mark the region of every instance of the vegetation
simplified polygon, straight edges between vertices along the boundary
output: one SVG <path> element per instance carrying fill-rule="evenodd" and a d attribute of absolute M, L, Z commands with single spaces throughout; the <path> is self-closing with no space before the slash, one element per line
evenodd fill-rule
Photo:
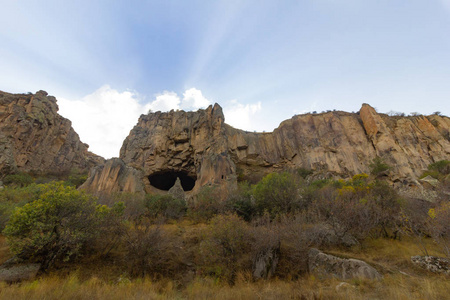
<path fill-rule="evenodd" d="M 223 192 L 217 188 L 204 187 L 196 197 L 186 202 L 168 195 L 146 196 L 122 193 L 98 199 L 76 189 L 72 179 L 67 176 L 65 182 L 10 184 L 0 191 L 0 218 L 5 238 L 0 236 L 0 260 L 4 261 L 14 255 L 22 261 L 41 262 L 44 271 L 36 281 L 10 285 L 0 284 L 0 298 L 94 298 L 98 299 L 145 298 L 213 298 L 233 299 L 240 298 L 359 299 L 363 298 L 438 299 L 446 297 L 445 290 L 450 288 L 447 279 L 411 265 L 411 255 L 425 254 L 448 257 L 450 246 L 450 209 L 447 193 L 442 193 L 436 203 L 422 202 L 412 199 L 403 199 L 379 176 L 390 168 L 380 159 L 374 159 L 370 167 L 372 176 L 362 173 L 345 180 L 322 179 L 317 181 L 307 169 L 269 174 L 253 185 L 244 181 L 223 200 Z M 365 260 L 385 276 L 381 281 L 349 280 L 343 290 L 336 289 L 340 282 L 334 279 L 316 278 L 308 273 L 307 254 L 310 247 L 317 247 L 340 257 L 350 257 Z M 271 279 L 255 281 L 252 274 L 254 262 L 261 254 L 276 250 L 280 259 Z M 438 178 L 444 186 L 448 172 L 448 161 L 431 164 L 428 169 L 443 175 Z"/>
<path fill-rule="evenodd" d="M 429 176 L 434 177 L 432 178 L 438 179 L 442 181 L 450 174 L 450 161 L 448 160 L 442 160 L 431 164 L 428 166 L 428 170 L 423 173 L 421 177 L 422 178 Z"/>
<path fill-rule="evenodd" d="M 32 178 L 29 174 L 23 173 L 19 173 L 15 174 L 6 175 L 4 179 L 3 178 L 3 183 L 8 186 L 19 187 L 24 187 L 29 185 L 33 183 L 33 179 Z"/>
<path fill-rule="evenodd" d="M 8 240 L 11 250 L 18 258 L 41 262 L 45 268 L 59 261 L 67 261 L 79 255 L 83 249 L 98 233 L 97 226 L 99 215 L 106 207 L 97 207 L 94 198 L 71 187 L 65 187 L 60 181 L 42 186 L 39 198 L 15 210 L 3 232 Z"/>
<path fill-rule="evenodd" d="M 146 199 L 145 208 L 147 209 L 148 213 L 151 217 L 155 218 L 159 216 L 162 216 L 169 219 L 178 219 L 182 217 L 186 214 L 187 207 L 185 199 L 177 199 L 170 195 L 151 195 Z"/>
<path fill-rule="evenodd" d="M 390 169 L 390 166 L 383 161 L 383 159 L 377 156 L 372 161 L 369 166 L 370 170 L 370 172 L 372 175 L 379 176 Z"/>

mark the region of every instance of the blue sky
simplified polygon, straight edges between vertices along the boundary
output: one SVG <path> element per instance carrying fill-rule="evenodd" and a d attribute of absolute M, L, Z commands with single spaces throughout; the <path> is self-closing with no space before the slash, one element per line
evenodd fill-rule
<path fill-rule="evenodd" d="M 348 0 L 198 1 L 59 1 L 1 0 L 2 16 L 0 20 L 0 90 L 17 93 L 44 90 L 58 98 L 61 114 L 71 119 L 82 140 L 90 145 L 92 151 L 106 157 L 117 156 L 122 142 L 141 114 L 150 110 L 184 109 L 194 110 L 216 102 L 223 107 L 227 123 L 246 130 L 271 131 L 283 120 L 300 113 L 333 109 L 358 111 L 362 103 L 369 103 L 381 112 L 392 111 L 430 113 L 438 111 L 450 116 L 450 0 Z"/>

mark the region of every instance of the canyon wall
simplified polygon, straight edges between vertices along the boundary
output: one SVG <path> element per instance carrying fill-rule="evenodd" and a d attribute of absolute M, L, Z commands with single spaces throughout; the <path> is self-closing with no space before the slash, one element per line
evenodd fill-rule
<path fill-rule="evenodd" d="M 238 180 L 254 181 L 271 172 L 299 168 L 310 169 L 325 177 L 346 178 L 358 173 L 369 172 L 369 164 L 377 155 L 392 167 L 387 176 L 393 184 L 404 185 L 412 184 L 429 164 L 450 157 L 450 118 L 439 115 L 406 117 L 389 116 L 377 113 L 370 105 L 364 103 L 358 113 L 350 113 L 339 111 L 331 111 L 326 113 L 297 115 L 283 122 L 271 133 L 248 132 L 234 128 L 226 124 L 221 107 L 217 104 L 196 112 L 172 111 L 165 113 L 159 112 L 142 115 L 124 142 L 120 152 L 120 158 L 108 162 L 108 167 L 93 169 L 83 188 L 95 193 L 111 193 L 113 185 L 115 191 L 156 193 L 169 190 L 179 177 L 186 194 L 195 194 L 202 186 L 215 186 L 227 190 L 235 186 Z"/>

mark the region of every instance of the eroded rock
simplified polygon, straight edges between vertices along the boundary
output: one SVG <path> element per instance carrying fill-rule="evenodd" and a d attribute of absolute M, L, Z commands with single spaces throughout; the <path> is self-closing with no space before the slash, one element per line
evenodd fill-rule
<path fill-rule="evenodd" d="M 10 283 L 18 282 L 26 280 L 30 280 L 35 278 L 42 264 L 36 263 L 31 263 L 9 264 L 5 264 L 0 267 L 0 281 L 4 281 Z"/>
<path fill-rule="evenodd" d="M 120 192 L 137 193 L 144 193 L 144 181 L 143 179 L 144 175 L 141 171 L 127 165 L 119 158 L 113 158 L 108 160 L 103 164 L 93 168 L 90 172 L 87 181 L 79 188 L 96 195 L 101 195 L 106 193 L 108 194 Z"/>
<path fill-rule="evenodd" d="M 412 263 L 422 268 L 432 272 L 435 273 L 439 273 L 443 274 L 450 275 L 450 260 L 446 258 L 431 256 L 412 256 L 411 259 Z"/>
<path fill-rule="evenodd" d="M 363 261 L 355 259 L 342 259 L 322 252 L 317 249 L 313 248 L 309 250 L 308 257 L 308 264 L 309 272 L 322 277 L 335 277 L 341 280 L 354 279 L 352 278 L 369 279 L 380 279 L 381 276 L 378 271 Z"/>
<path fill-rule="evenodd" d="M 253 262 L 253 278 L 258 279 L 264 278 L 265 279 L 271 278 L 275 272 L 279 260 L 280 250 L 280 244 L 276 247 L 270 247 L 265 249 L 259 253 L 258 253 Z"/>
<path fill-rule="evenodd" d="M 159 112 L 142 115 L 124 142 L 120 152 L 120 157 L 126 165 L 142 172 L 144 176 L 139 178 L 147 193 L 166 191 L 171 187 L 152 185 L 151 179 L 162 174 L 181 174 L 195 181 L 192 191 L 184 189 L 187 195 L 195 194 L 204 186 L 219 186 L 225 191 L 234 188 L 238 180 L 256 181 L 268 173 L 288 169 L 303 168 L 312 170 L 327 177 L 337 177 L 346 178 L 362 172 L 368 173 L 371 161 L 378 156 L 393 167 L 387 175 L 393 183 L 401 185 L 416 182 L 417 178 L 430 163 L 444 159 L 450 159 L 450 118 L 440 116 L 392 117 L 377 113 L 369 104 L 363 104 L 359 114 L 336 111 L 319 114 L 298 115 L 283 122 L 272 133 L 255 133 L 236 129 L 224 123 L 224 116 L 221 108 L 218 104 L 196 112 L 172 111 L 165 113 Z"/>
<path fill-rule="evenodd" d="M 102 158 L 88 151 L 88 145 L 81 142 L 78 135 L 71 126 L 71 122 L 58 114 L 58 108 L 55 98 L 47 95 L 45 91 L 40 91 L 35 94 L 11 94 L 0 91 L 0 176 L 20 171 L 42 174 L 51 173 L 55 174 L 68 172 L 73 169 L 87 172 L 92 167 L 104 161 Z"/>

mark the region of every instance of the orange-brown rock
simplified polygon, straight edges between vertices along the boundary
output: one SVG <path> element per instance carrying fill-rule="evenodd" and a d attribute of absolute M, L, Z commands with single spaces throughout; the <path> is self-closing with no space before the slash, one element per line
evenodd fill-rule
<path fill-rule="evenodd" d="M 250 180 L 259 178 L 267 173 L 286 169 L 305 168 L 330 176 L 348 177 L 358 173 L 369 172 L 369 164 L 376 156 L 380 156 L 393 167 L 389 175 L 393 181 L 400 183 L 414 182 L 429 163 L 450 158 L 450 118 L 441 116 L 393 117 L 378 113 L 365 103 L 358 114 L 336 111 L 319 114 L 298 115 L 281 123 L 279 127 L 270 133 L 253 133 L 236 129 L 224 123 L 224 116 L 221 108 L 218 104 L 196 112 L 172 111 L 165 113 L 157 112 L 141 116 L 138 122 L 124 142 L 120 152 L 120 158 L 125 165 L 139 171 L 137 181 L 141 181 L 141 185 L 148 194 L 171 188 L 179 176 L 184 190 L 194 195 L 203 185 L 214 185 L 226 189 L 236 185 L 237 180 L 244 179 Z M 104 176 L 98 168 L 91 173 L 91 177 L 102 178 L 111 182 L 118 182 L 113 176 Z M 124 189 L 124 183 L 130 181 L 130 177 L 117 189 Z M 100 181 L 95 184 L 106 186 L 110 186 Z M 112 189 L 107 187 L 102 192 L 108 192 Z"/>
<path fill-rule="evenodd" d="M 35 94 L 11 94 L 0 91 L 0 178 L 7 174 L 21 171 L 41 174 L 50 173 L 56 174 L 67 172 L 75 168 L 81 171 L 87 171 L 92 167 L 104 161 L 102 158 L 88 151 L 88 145 L 81 142 L 78 135 L 71 126 L 71 122 L 58 114 L 58 108 L 55 98 L 47 95 L 45 91 L 40 91 Z"/>

